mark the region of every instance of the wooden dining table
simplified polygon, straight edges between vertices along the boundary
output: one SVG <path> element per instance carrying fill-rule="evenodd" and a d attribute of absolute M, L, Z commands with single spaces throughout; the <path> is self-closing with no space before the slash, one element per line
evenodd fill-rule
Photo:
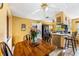
<path fill-rule="evenodd" d="M 42 42 L 38 44 L 39 43 L 33 43 L 27 44 L 28 41 L 25 40 L 25 41 L 20 42 L 16 44 L 14 50 L 14 54 L 12 55 L 17 56 L 48 56 L 49 54 L 50 53 L 55 50 L 56 47 L 54 45 L 50 45 L 44 41 L 40 41 Z"/>

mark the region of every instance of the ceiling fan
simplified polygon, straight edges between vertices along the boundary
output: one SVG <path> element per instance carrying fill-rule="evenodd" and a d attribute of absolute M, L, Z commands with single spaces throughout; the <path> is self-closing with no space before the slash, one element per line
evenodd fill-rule
<path fill-rule="evenodd" d="M 48 13 L 49 9 L 53 10 L 54 9 L 55 9 L 54 12 L 61 11 L 61 9 L 56 7 L 55 5 L 51 5 L 46 3 L 42 3 L 41 5 L 40 3 L 40 9 L 38 9 L 32 13 L 32 15 L 37 13 L 38 12 L 42 12 L 44 18 L 42 19 L 52 19 L 54 17 L 49 16 Z"/>

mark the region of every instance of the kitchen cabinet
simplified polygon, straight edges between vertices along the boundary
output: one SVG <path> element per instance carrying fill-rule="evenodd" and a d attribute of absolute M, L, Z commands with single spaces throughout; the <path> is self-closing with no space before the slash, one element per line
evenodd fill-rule
<path fill-rule="evenodd" d="M 57 46 L 57 48 L 64 48 L 65 42 L 64 36 L 62 35 L 52 34 L 52 38 L 51 40 L 52 42 L 50 43 Z"/>

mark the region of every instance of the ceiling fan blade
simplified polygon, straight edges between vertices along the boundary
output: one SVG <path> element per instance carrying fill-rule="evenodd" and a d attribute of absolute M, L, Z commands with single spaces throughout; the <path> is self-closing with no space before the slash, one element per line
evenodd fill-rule
<path fill-rule="evenodd" d="M 59 10 L 62 10 L 60 8 L 51 6 L 48 6 L 48 8 Z"/>
<path fill-rule="evenodd" d="M 40 11 L 42 9 L 37 9 L 37 10 L 31 13 L 32 14 L 34 14 Z"/>

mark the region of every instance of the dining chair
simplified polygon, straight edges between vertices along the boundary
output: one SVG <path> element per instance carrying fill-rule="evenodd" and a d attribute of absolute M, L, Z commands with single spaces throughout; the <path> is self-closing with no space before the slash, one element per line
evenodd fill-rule
<path fill-rule="evenodd" d="M 8 45 L 4 42 L 0 42 L 0 48 L 3 56 L 12 56 L 12 53 Z"/>

